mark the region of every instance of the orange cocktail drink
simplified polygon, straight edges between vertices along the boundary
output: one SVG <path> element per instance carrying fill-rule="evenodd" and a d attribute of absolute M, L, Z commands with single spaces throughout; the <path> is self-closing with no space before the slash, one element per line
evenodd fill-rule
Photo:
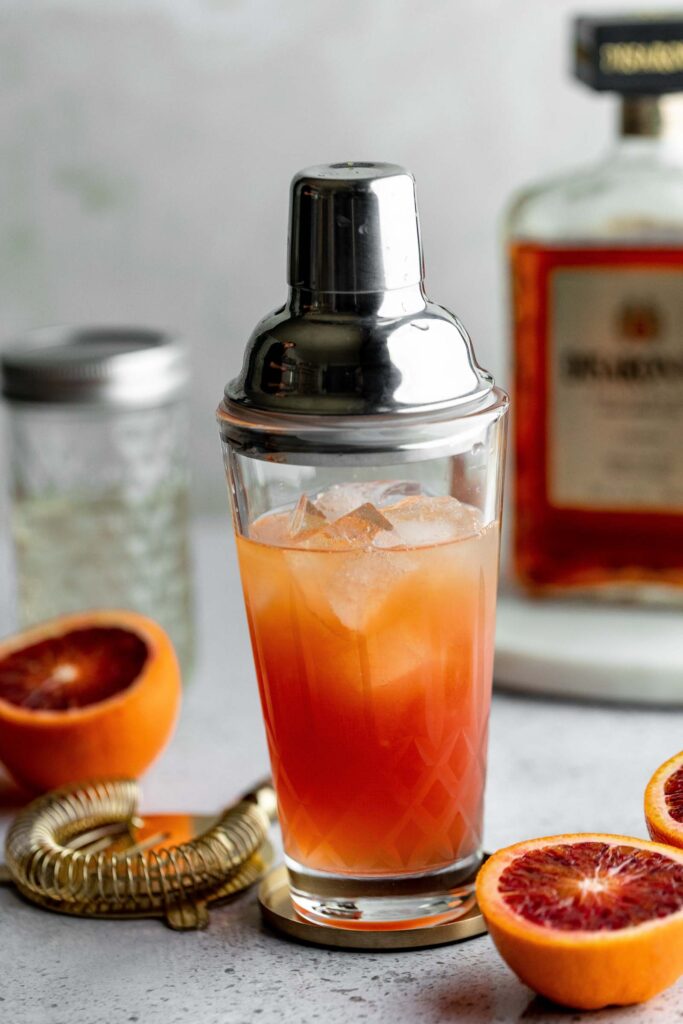
<path fill-rule="evenodd" d="M 249 535 L 237 537 L 240 565 L 288 865 L 311 872 L 368 879 L 397 878 L 437 872 L 477 858 L 481 847 L 482 809 L 492 668 L 498 553 L 498 523 L 483 524 L 478 510 L 451 497 L 392 496 L 390 488 L 351 485 L 333 488 L 313 500 L 303 497 L 296 509 L 269 513 L 250 524 Z M 380 494 L 382 502 L 360 500 Z"/>

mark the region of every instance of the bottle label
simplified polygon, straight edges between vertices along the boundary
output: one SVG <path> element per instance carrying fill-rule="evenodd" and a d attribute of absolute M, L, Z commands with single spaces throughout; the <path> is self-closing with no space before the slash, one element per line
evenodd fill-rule
<path fill-rule="evenodd" d="M 647 251 L 640 253 L 641 261 L 602 263 L 586 260 L 586 265 L 564 264 L 548 268 L 546 306 L 548 387 L 546 469 L 549 504 L 559 508 L 677 512 L 683 510 L 683 264 L 678 250 L 667 267 L 661 260 L 649 266 Z"/>

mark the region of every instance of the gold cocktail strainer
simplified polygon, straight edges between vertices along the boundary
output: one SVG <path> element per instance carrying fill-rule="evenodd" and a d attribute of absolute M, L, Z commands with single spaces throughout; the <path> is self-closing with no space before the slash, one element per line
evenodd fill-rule
<path fill-rule="evenodd" d="M 47 909 L 79 916 L 115 918 L 136 917 L 161 917 L 174 929 L 198 929 L 208 925 L 208 905 L 240 892 L 262 876 L 273 861 L 273 850 L 267 838 L 270 823 L 276 816 L 275 794 L 269 783 L 260 785 L 215 819 L 178 815 L 138 816 L 140 789 L 133 780 L 110 780 L 60 788 L 37 799 L 20 812 L 7 834 L 5 879 L 14 884 L 22 896 Z"/>

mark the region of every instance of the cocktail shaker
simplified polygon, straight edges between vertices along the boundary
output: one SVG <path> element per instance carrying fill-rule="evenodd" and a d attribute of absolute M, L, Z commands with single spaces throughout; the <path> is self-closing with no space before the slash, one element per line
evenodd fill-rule
<path fill-rule="evenodd" d="M 455 316 L 426 298 L 414 179 L 405 169 L 391 164 L 350 162 L 309 168 L 295 175 L 291 188 L 287 303 L 260 321 L 247 345 L 242 371 L 226 388 L 218 413 L 246 604 L 294 904 L 308 920 L 359 928 L 438 923 L 464 914 L 472 903 L 472 878 L 481 860 L 482 807 L 491 683 L 507 397 L 477 363 L 468 334 Z"/>

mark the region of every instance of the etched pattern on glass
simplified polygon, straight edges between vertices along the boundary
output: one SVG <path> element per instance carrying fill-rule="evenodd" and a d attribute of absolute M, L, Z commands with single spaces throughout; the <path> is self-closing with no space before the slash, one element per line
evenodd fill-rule
<path fill-rule="evenodd" d="M 98 607 L 130 608 L 155 618 L 171 635 L 183 669 L 188 669 L 192 654 L 192 617 L 188 539 L 188 494 L 185 451 L 185 419 L 182 407 L 171 407 L 114 414 L 82 410 L 20 410 L 12 417 L 14 490 L 13 531 L 15 542 L 20 623 L 27 626 L 58 614 Z"/>
<path fill-rule="evenodd" d="M 338 874 L 382 877 L 444 870 L 475 856 L 480 847 L 492 652 L 498 537 L 497 523 L 483 525 L 480 511 L 449 496 L 431 497 L 410 486 L 377 484 L 334 487 L 312 499 L 304 494 L 294 509 L 270 513 L 250 525 L 250 539 L 237 539 L 286 854 L 299 867 Z"/>

